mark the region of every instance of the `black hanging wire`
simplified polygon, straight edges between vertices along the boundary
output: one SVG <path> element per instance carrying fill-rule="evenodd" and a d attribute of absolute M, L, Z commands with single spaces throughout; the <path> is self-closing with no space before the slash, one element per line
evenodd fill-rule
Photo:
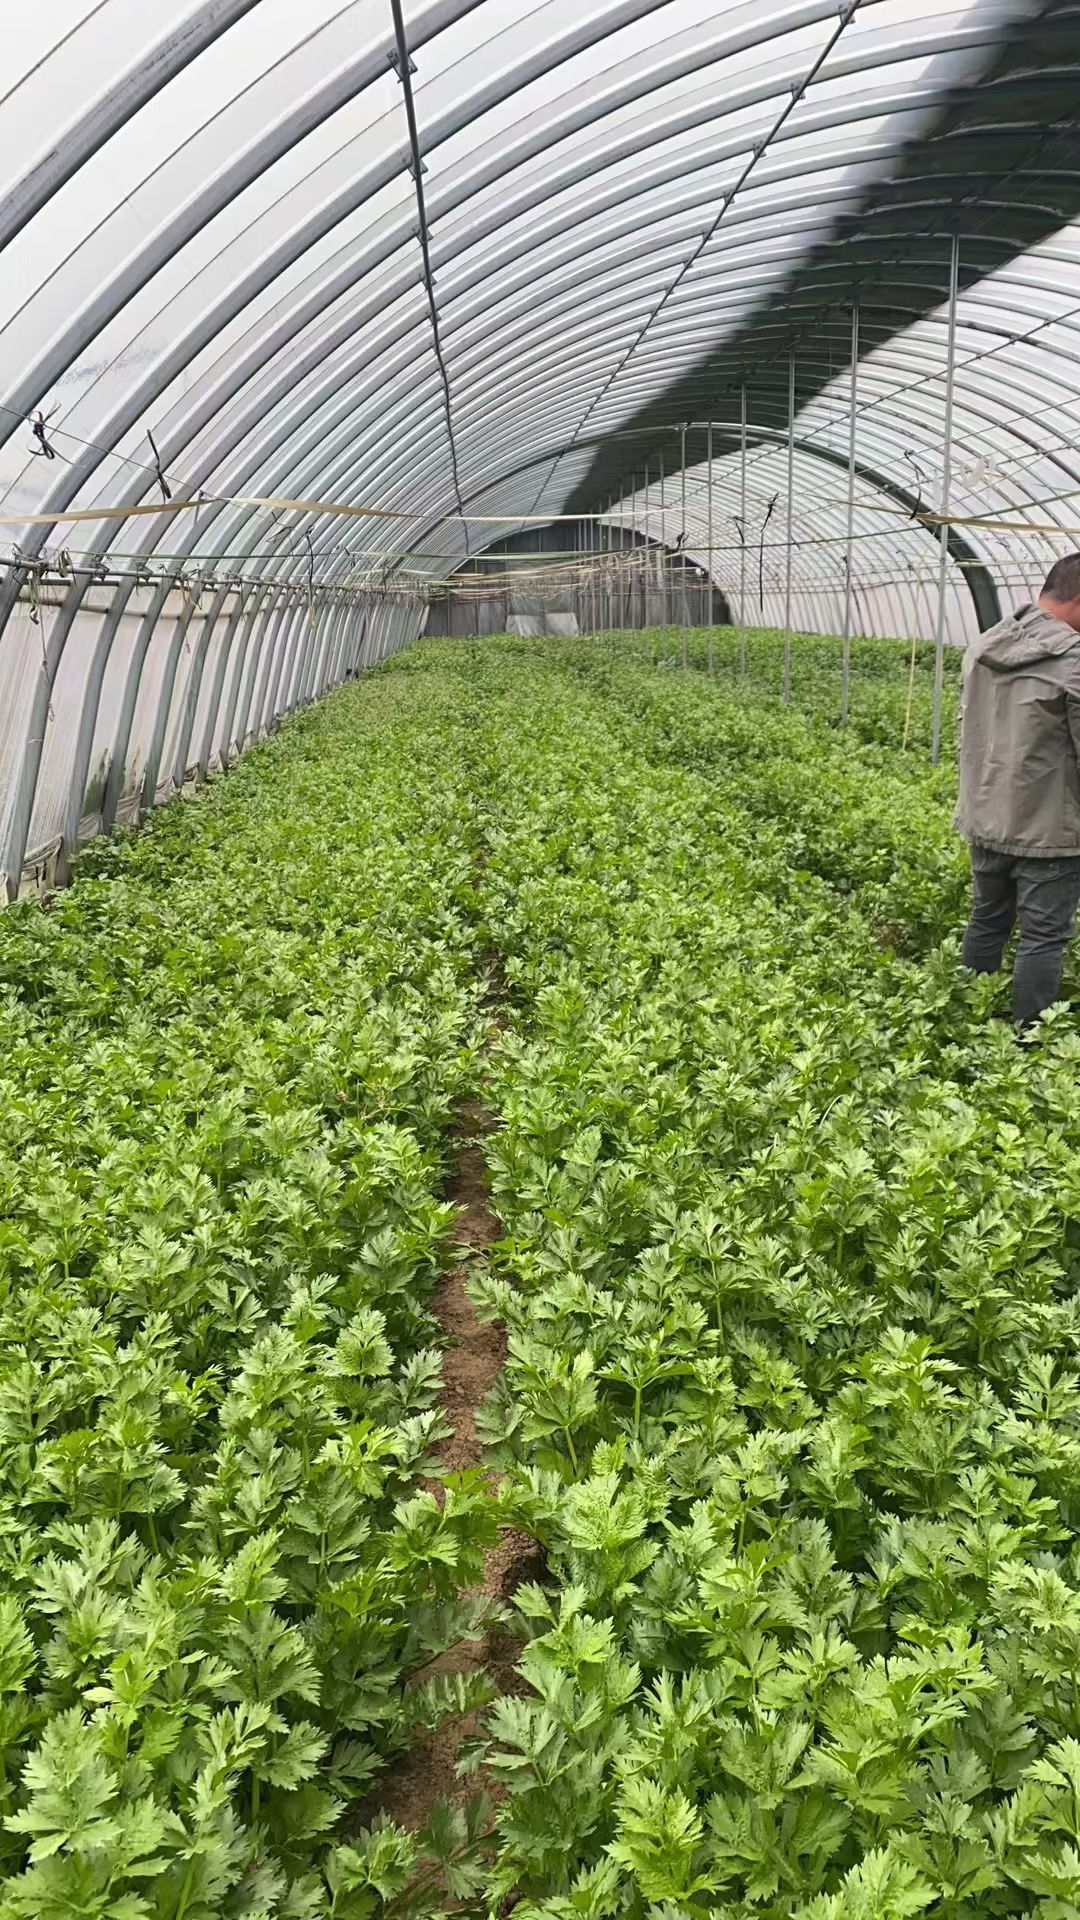
<path fill-rule="evenodd" d="M 907 517 L 913 521 L 919 519 L 923 512 L 923 491 L 925 483 L 925 478 L 912 450 L 906 448 L 901 450 L 902 457 L 911 466 L 916 478 L 916 500 Z"/>
<path fill-rule="evenodd" d="M 470 557 L 469 535 L 462 494 L 453 422 L 450 381 L 443 350 L 431 257 L 423 178 L 426 169 L 420 147 L 412 81 L 415 64 L 410 57 L 401 0 L 390 0 L 396 41 L 396 53 L 389 56 L 403 90 L 411 154 L 410 170 L 413 177 L 419 224 L 418 236 L 422 255 L 422 275 L 428 303 L 434 353 L 442 385 L 454 496 L 463 531 L 466 558 Z"/>
<path fill-rule="evenodd" d="M 164 474 L 160 455 L 151 430 L 147 429 L 147 435 L 154 461 L 154 468 L 156 480 L 161 489 L 164 503 L 168 503 L 172 498 L 172 492 Z"/>
<path fill-rule="evenodd" d="M 568 451 L 575 449 L 588 421 L 605 399 L 663 312 L 707 250 L 737 196 L 741 193 L 754 169 L 769 152 L 789 117 L 800 104 L 820 74 L 861 4 L 861 0 L 840 0 L 837 22 L 801 80 L 789 89 L 789 96 L 769 130 L 752 145 L 749 158 L 734 183 L 721 193 L 719 211 L 685 258 L 646 317 L 616 365 L 589 402 L 567 446 L 555 458 L 536 495 L 536 503 Z"/>
<path fill-rule="evenodd" d="M 47 416 L 41 409 L 29 419 L 32 433 L 37 444 L 33 450 L 33 457 L 43 457 L 51 462 L 62 457 L 51 443 L 47 432 L 48 424 L 59 410 L 58 406 L 52 409 Z"/>
<path fill-rule="evenodd" d="M 780 495 L 776 492 L 770 501 L 760 529 L 759 546 L 759 610 L 764 616 L 764 563 L 765 537 L 766 531 L 777 505 Z"/>

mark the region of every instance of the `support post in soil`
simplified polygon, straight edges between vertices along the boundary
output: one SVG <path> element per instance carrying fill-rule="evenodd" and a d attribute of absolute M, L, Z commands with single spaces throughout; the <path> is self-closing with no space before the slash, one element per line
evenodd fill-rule
<path fill-rule="evenodd" d="M 666 480 L 664 456 L 662 449 L 659 455 L 659 479 L 660 489 L 658 513 L 659 525 L 659 542 L 655 558 L 658 586 L 659 618 L 656 624 L 662 629 L 666 629 L 669 623 L 668 586 L 666 563 Z"/>
<path fill-rule="evenodd" d="M 713 485 L 713 424 L 710 418 L 707 430 L 707 466 L 708 470 L 707 493 L 708 587 L 708 671 L 711 678 L 715 673 L 714 634 L 715 628 L 714 572 L 713 548 L 714 540 Z"/>
<path fill-rule="evenodd" d="M 649 466 L 646 462 L 644 473 L 644 544 L 640 574 L 642 584 L 641 623 L 643 629 L 650 630 L 649 622 L 649 572 L 651 564 L 651 519 L 649 489 Z M 650 646 L 651 664 L 657 665 L 657 648 L 655 627 L 651 631 L 652 636 Z"/>
<path fill-rule="evenodd" d="M 792 573 L 794 526 L 793 502 L 794 480 L 794 440 L 796 373 L 795 355 L 793 350 L 789 358 L 789 391 L 787 465 L 787 527 L 785 581 L 785 621 L 782 700 L 785 705 L 790 703 L 791 689 L 792 617 Z"/>
<path fill-rule="evenodd" d="M 747 426 L 746 387 L 744 382 L 741 387 L 740 426 L 740 575 L 739 598 L 739 677 L 745 677 L 747 660 L 745 613 L 746 587 L 746 521 L 747 499 Z"/>
<path fill-rule="evenodd" d="M 841 725 L 847 726 L 849 711 L 851 635 L 852 627 L 852 588 L 856 459 L 857 375 L 859 344 L 859 309 L 856 301 L 851 311 L 851 358 L 849 412 L 849 452 L 848 459 L 844 610 L 842 654 Z"/>
<path fill-rule="evenodd" d="M 611 555 L 613 550 L 615 529 L 609 517 L 606 527 L 605 545 L 607 558 L 605 580 L 605 618 L 612 637 L 611 645 L 613 654 L 616 649 L 614 634 L 617 626 L 616 611 L 614 601 Z M 607 513 L 611 515 L 615 503 L 612 499 L 608 504 Z"/>
<path fill-rule="evenodd" d="M 630 552 L 626 547 L 626 514 L 623 510 L 623 517 L 619 523 L 619 607 L 624 610 L 620 617 L 625 635 L 634 623 L 634 569 L 631 564 L 634 541 L 630 540 Z M 638 476 L 630 473 L 630 520 L 635 523 L 638 516 Z M 630 525 L 630 535 L 635 530 Z"/>
<path fill-rule="evenodd" d="M 687 429 L 684 424 L 681 433 L 681 528 L 680 551 L 682 557 L 680 562 L 681 608 L 683 636 L 682 645 L 682 665 L 685 670 L 689 664 L 689 608 L 687 602 L 686 567 L 685 553 L 687 542 Z"/>
<path fill-rule="evenodd" d="M 951 494 L 953 415 L 959 258 L 959 234 L 954 234 L 951 241 L 945 402 L 944 445 L 938 575 L 938 588 L 932 721 L 932 762 L 936 767 L 940 758 L 946 604 L 948 577 L 948 518 Z"/>
<path fill-rule="evenodd" d="M 601 631 L 611 632 L 609 609 L 609 585 L 606 558 L 609 528 L 606 520 L 601 519 L 598 525 L 599 571 L 599 586 Z M 601 508 L 601 514 L 609 514 L 611 509 L 610 502 Z M 609 638 L 609 647 L 613 652 L 613 643 Z"/>

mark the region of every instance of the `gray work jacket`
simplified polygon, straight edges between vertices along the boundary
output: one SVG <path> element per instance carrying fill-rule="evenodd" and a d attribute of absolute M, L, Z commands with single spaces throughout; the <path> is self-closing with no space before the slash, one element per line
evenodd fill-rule
<path fill-rule="evenodd" d="M 967 649 L 962 668 L 959 801 L 953 823 L 965 837 L 995 850 L 1021 857 L 1059 858 L 1080 855 L 1080 633 L 1037 607 L 1024 607 L 978 637 Z"/>

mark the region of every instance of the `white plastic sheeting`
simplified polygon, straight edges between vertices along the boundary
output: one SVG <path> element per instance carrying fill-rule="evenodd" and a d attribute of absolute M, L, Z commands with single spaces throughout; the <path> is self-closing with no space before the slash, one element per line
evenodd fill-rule
<path fill-rule="evenodd" d="M 0 102 L 0 513 L 0 741 L 0 867 L 12 892 L 26 868 L 201 776 L 290 710 L 413 636 L 423 621 L 422 588 L 516 525 L 559 513 L 589 471 L 595 447 L 767 303 L 963 87 L 974 81 L 1036 0 L 964 0 L 944 11 L 915 0 L 577 0 L 404 0 L 422 168 L 413 168 L 391 0 L 53 0 L 11 10 Z M 1075 384 L 1080 242 L 1071 228 L 963 291 L 955 427 L 958 510 L 1033 523 L 1030 531 L 970 535 L 995 579 L 1031 589 L 1077 513 Z M 859 459 L 934 496 L 943 430 L 943 318 L 897 315 L 895 336 L 860 367 Z M 800 625 L 836 625 L 841 475 L 811 457 L 847 433 L 843 366 L 799 412 L 797 589 Z M 875 514 L 859 501 L 858 624 L 926 632 L 933 534 Z M 782 454 L 751 446 L 753 499 L 775 490 Z M 949 597 L 950 632 L 962 638 L 973 617 L 960 586 Z M 761 602 L 776 617 L 776 555 L 768 553 Z M 736 586 L 722 539 L 711 561 L 727 592 Z M 424 284 L 418 187 L 434 281 Z M 713 484 L 731 493 L 731 454 L 725 451 Z"/>
<path fill-rule="evenodd" d="M 630 525 L 671 550 L 685 531 L 684 553 L 711 576 L 728 600 L 733 621 L 741 625 L 783 627 L 787 617 L 786 568 L 789 519 L 786 445 L 775 441 L 748 447 L 743 538 L 741 458 L 735 451 L 713 460 L 711 484 L 708 464 L 693 465 L 687 471 L 685 526 L 681 472 L 629 495 L 607 525 Z M 863 479 L 855 486 L 851 566 L 853 631 L 867 635 L 936 638 L 939 546 L 924 526 Z M 827 634 L 840 632 L 844 623 L 848 570 L 846 474 L 840 468 L 801 446 L 794 452 L 790 531 L 798 559 L 792 570 L 791 619 L 796 631 Z M 959 567 L 950 562 L 947 575 L 946 638 L 950 644 L 963 644 L 978 631 L 974 604 Z M 668 571 L 670 605 L 661 618 L 679 623 L 680 578 Z"/>

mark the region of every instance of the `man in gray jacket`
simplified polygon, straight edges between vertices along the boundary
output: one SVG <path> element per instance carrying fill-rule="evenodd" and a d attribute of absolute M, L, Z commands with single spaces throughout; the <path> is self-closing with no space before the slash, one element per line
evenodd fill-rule
<path fill-rule="evenodd" d="M 1019 924 L 1020 938 L 1013 979 L 1013 1015 L 1019 1027 L 1029 1026 L 1059 997 L 1065 951 L 1074 931 L 1080 895 L 1080 552 L 1059 560 L 1051 570 L 1036 606 L 1024 606 L 982 635 L 967 649 L 962 669 L 959 800 L 954 823 L 971 844 L 975 907 L 962 945 L 964 965 L 978 972 L 998 971 L 1014 924 Z"/>

